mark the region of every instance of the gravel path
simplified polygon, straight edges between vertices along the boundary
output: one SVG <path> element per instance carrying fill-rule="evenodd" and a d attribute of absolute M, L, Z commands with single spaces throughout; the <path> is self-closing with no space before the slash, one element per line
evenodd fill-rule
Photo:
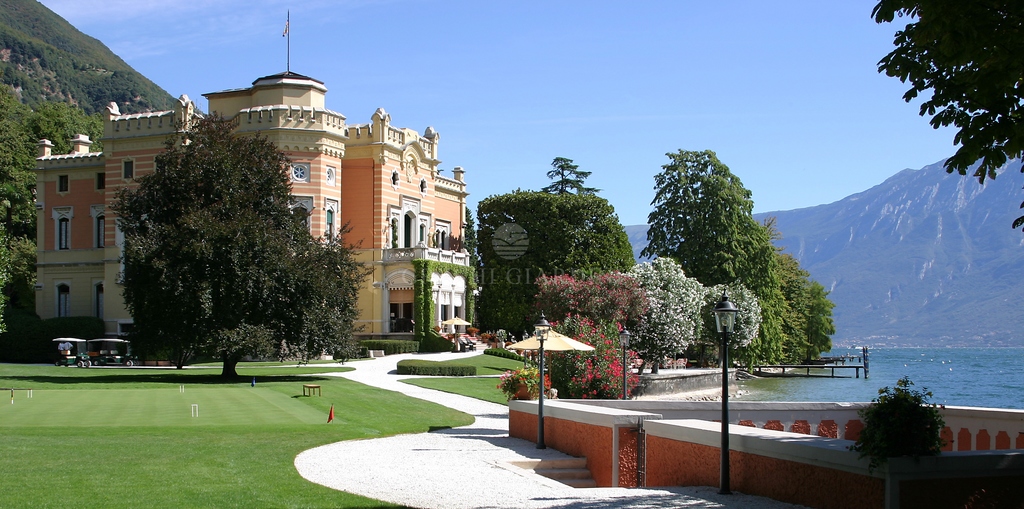
<path fill-rule="evenodd" d="M 592 488 L 576 489 L 507 464 L 514 461 L 568 457 L 553 449 L 537 450 L 534 443 L 508 436 L 508 406 L 400 383 L 400 379 L 410 377 L 395 375 L 397 361 L 408 358 L 443 360 L 475 354 L 415 354 L 395 355 L 351 364 L 355 371 L 334 374 L 360 383 L 395 391 L 450 407 L 474 415 L 475 423 L 464 427 L 419 434 L 339 442 L 304 451 L 295 458 L 295 468 L 305 479 L 331 488 L 421 509 L 536 508 L 729 508 L 780 509 L 801 507 L 764 498 L 739 494 L 719 495 L 715 487 L 680 487 L 665 489 Z"/>

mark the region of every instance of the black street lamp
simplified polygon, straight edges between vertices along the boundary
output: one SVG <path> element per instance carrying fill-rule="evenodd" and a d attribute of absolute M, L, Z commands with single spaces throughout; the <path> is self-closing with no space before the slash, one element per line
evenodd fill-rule
<path fill-rule="evenodd" d="M 627 350 L 629 346 L 631 338 L 631 335 L 627 329 L 623 328 L 619 335 L 619 338 L 622 349 L 622 362 L 623 376 L 622 385 L 623 389 L 622 394 L 622 400 L 628 400 L 628 378 L 629 370 L 627 366 Z"/>
<path fill-rule="evenodd" d="M 546 320 L 543 311 L 539 320 L 534 326 L 537 337 L 539 341 L 539 367 L 540 387 L 538 403 L 538 436 L 537 449 L 546 449 L 546 445 L 544 439 L 544 423 L 543 406 L 545 395 L 545 375 L 544 352 L 544 342 L 551 328 L 550 323 Z"/>
<path fill-rule="evenodd" d="M 721 299 L 715 306 L 713 311 L 716 322 L 717 330 L 722 333 L 721 353 L 722 371 L 721 461 L 720 474 L 720 494 L 730 494 L 729 453 L 728 378 L 728 357 L 729 333 L 733 331 L 736 315 L 739 310 L 728 298 L 727 294 L 724 290 Z"/>

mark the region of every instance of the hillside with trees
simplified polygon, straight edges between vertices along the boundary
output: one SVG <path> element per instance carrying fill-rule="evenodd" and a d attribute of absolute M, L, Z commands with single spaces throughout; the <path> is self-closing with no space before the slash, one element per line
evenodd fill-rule
<path fill-rule="evenodd" d="M 109 102 L 116 102 L 123 113 L 171 109 L 173 98 L 165 91 L 132 68 L 99 41 L 85 34 L 35 0 L 0 0 L 0 83 L 11 89 L 21 102 L 34 109 L 43 102 L 66 102 L 78 106 L 90 114 L 101 111 Z"/>

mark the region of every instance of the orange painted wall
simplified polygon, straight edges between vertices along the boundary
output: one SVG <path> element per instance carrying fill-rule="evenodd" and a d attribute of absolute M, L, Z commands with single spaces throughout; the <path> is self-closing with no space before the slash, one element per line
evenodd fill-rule
<path fill-rule="evenodd" d="M 730 485 L 732 490 L 748 494 L 768 497 L 777 500 L 825 509 L 860 509 L 881 508 L 885 506 L 885 480 L 878 478 L 730 450 Z M 718 486 L 720 481 L 720 448 L 677 441 L 648 435 L 647 445 L 646 486 Z"/>
<path fill-rule="evenodd" d="M 599 487 L 612 487 L 612 429 L 607 427 L 585 424 L 557 418 L 545 417 L 545 442 L 547 446 L 575 457 L 586 457 L 587 467 Z M 619 437 L 620 487 L 637 487 L 637 435 L 634 429 L 619 429 Z M 521 412 L 509 411 L 510 436 L 527 440 L 536 443 L 538 419 L 535 415 Z"/>
<path fill-rule="evenodd" d="M 375 219 L 380 213 L 374 205 L 374 197 L 380 193 L 374 187 L 375 175 L 373 160 L 367 159 L 350 160 L 346 159 L 342 161 L 341 177 L 341 224 L 349 223 L 351 230 L 344 240 L 364 249 L 381 248 L 380 229 Z M 383 218 L 379 221 L 383 224 Z"/>

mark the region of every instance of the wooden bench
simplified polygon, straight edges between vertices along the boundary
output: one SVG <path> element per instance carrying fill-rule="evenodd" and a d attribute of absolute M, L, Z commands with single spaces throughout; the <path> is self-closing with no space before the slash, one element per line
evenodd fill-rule
<path fill-rule="evenodd" d="M 320 385 L 312 384 L 303 384 L 303 396 L 312 396 L 315 392 L 318 396 L 322 396 L 321 387 Z"/>

